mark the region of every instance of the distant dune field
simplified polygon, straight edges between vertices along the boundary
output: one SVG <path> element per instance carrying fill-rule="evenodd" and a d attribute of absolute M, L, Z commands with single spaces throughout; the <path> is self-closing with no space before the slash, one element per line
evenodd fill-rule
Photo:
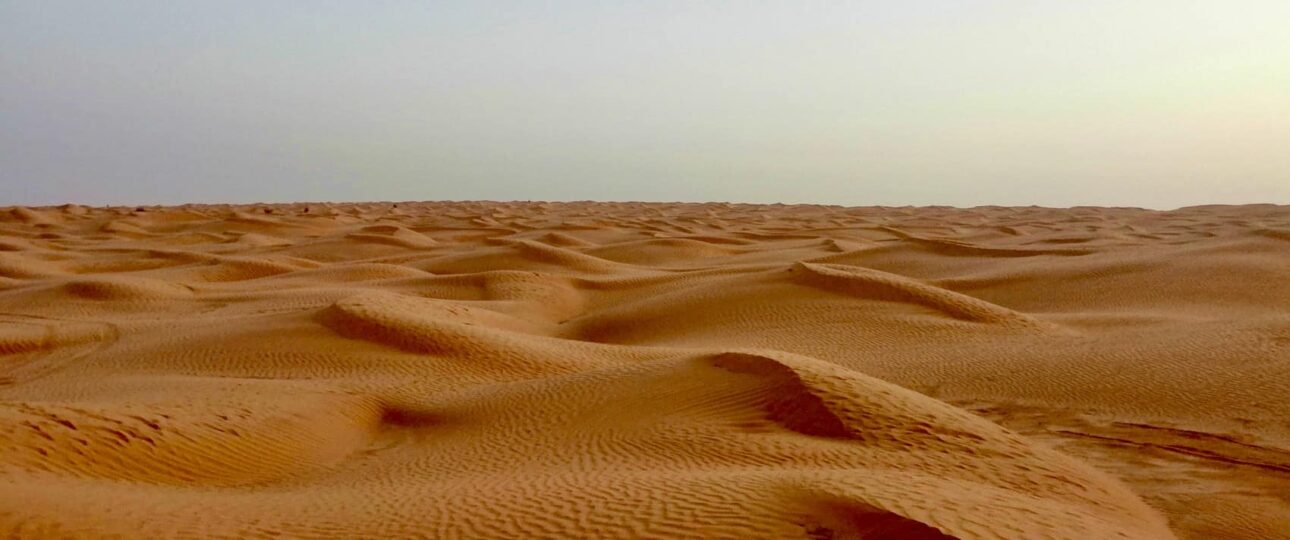
<path fill-rule="evenodd" d="M 852 538 L 875 539 L 1290 539 L 1290 206 L 1199 206 L 1166 212 L 1126 208 L 901 208 L 708 204 L 459 202 L 91 208 L 76 206 L 0 210 L 0 537 Z"/>

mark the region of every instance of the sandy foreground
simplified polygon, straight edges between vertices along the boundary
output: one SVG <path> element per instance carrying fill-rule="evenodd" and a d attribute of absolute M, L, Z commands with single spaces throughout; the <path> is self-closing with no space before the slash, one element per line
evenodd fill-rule
<path fill-rule="evenodd" d="M 1114 208 L 857 208 L 776 205 L 462 202 L 93 208 L 0 208 L 0 537 L 492 537 L 992 539 L 1290 538 L 1290 206 L 1198 206 L 1169 212 Z"/>

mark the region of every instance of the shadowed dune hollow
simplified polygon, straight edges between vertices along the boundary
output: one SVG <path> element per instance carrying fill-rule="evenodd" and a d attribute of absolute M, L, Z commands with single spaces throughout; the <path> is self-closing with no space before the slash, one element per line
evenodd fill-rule
<path fill-rule="evenodd" d="M 1167 212 L 1127 208 L 912 208 L 707 204 L 458 202 L 93 208 L 0 208 L 0 534 L 7 537 L 244 537 L 1060 539 L 1290 539 L 1290 208 L 1270 205 L 1192 207 Z"/>

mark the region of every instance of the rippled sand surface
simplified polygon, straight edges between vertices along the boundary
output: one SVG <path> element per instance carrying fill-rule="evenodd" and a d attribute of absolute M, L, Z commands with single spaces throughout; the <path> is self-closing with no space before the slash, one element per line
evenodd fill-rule
<path fill-rule="evenodd" d="M 21 537 L 848 538 L 883 539 L 1290 539 L 1290 208 L 1266 205 L 1195 207 L 1166 212 L 1116 208 L 857 208 L 775 205 L 462 202 L 93 208 L 0 208 L 0 535 Z"/>

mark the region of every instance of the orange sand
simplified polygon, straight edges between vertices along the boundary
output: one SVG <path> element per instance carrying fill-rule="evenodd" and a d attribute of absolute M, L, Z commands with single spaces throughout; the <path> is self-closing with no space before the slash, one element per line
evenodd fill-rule
<path fill-rule="evenodd" d="M 26 537 L 733 537 L 916 539 L 1290 538 L 1290 207 L 1197 207 L 1168 212 L 1114 208 L 862 208 L 704 204 L 382 203 L 91 209 L 77 206 L 0 209 L 0 535 Z"/>

